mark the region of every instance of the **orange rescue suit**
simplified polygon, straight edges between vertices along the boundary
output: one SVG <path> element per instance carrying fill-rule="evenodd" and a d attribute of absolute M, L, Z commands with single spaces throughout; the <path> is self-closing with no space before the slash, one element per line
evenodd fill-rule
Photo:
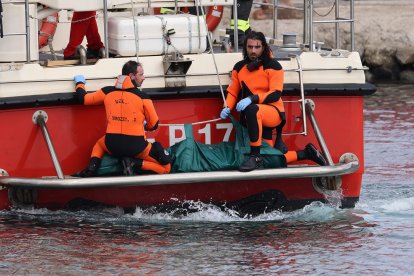
<path fill-rule="evenodd" d="M 232 81 L 227 89 L 228 95 L 226 101 L 227 106 L 231 109 L 233 109 L 238 99 L 240 91 L 242 91 L 241 99 L 253 95 L 253 103 L 258 104 L 269 104 L 278 108 L 279 112 L 284 112 L 284 106 L 281 98 L 281 94 L 283 90 L 284 74 L 283 68 L 277 60 L 272 58 L 260 66 L 256 70 L 250 71 L 247 69 L 248 61 L 246 60 L 239 61 L 234 67 L 232 71 Z M 243 87 L 242 83 L 243 81 L 250 91 L 243 91 Z"/>
<path fill-rule="evenodd" d="M 83 83 L 76 83 L 76 90 L 80 102 L 86 105 L 99 105 L 103 103 L 105 105 L 107 122 L 106 134 L 98 140 L 93 149 L 91 157 L 102 158 L 106 152 L 118 157 L 133 157 L 142 160 L 141 169 L 158 173 L 169 173 L 171 168 L 170 164 L 163 165 L 153 156 L 164 150 L 159 142 L 152 144 L 145 140 L 145 130 L 154 130 L 158 128 L 159 119 L 154 107 L 153 103 L 147 94 L 135 87 L 129 76 L 122 75 L 117 78 L 115 85 L 104 87 L 92 93 L 86 93 L 85 86 Z"/>
<path fill-rule="evenodd" d="M 250 145 L 254 147 L 259 147 L 263 139 L 273 146 L 272 132 L 274 128 L 279 126 L 283 127 L 284 119 L 284 105 L 281 96 L 283 89 L 284 74 L 283 69 L 279 62 L 276 59 L 271 58 L 263 60 L 257 60 L 251 63 L 249 60 L 245 59 L 236 63 L 232 71 L 232 80 L 227 90 L 228 94 L 226 99 L 226 103 L 229 108 L 233 109 L 237 102 L 241 99 L 248 97 L 253 101 L 241 114 L 240 119 L 242 123 L 247 125 L 250 141 Z M 248 67 L 254 64 L 255 68 Z"/>
<path fill-rule="evenodd" d="M 135 136 L 145 136 L 144 125 L 144 119 L 146 122 L 145 130 L 153 130 L 157 128 L 159 119 L 152 102 L 148 95 L 134 86 L 131 80 L 128 76 L 119 76 L 114 86 L 110 86 L 104 87 L 93 93 L 86 93 L 84 83 L 77 83 L 76 88 L 78 95 L 84 96 L 82 101 L 85 105 L 99 105 L 104 103 L 106 111 L 107 123 L 106 133 L 130 135 Z M 78 89 L 84 90 L 79 92 Z"/>

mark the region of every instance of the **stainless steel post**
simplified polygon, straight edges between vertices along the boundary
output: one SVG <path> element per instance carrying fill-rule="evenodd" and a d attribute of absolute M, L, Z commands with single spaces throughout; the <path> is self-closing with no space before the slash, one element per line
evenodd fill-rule
<path fill-rule="evenodd" d="M 308 22 L 309 17 L 308 6 L 308 0 L 304 0 L 303 3 L 304 18 L 303 23 L 303 44 L 307 44 L 308 42 L 309 25 Z"/>
<path fill-rule="evenodd" d="M 26 0 L 25 3 L 25 15 L 26 33 L 26 61 L 29 62 L 30 62 L 31 58 L 30 39 L 30 29 L 29 6 L 29 0 Z"/>
<path fill-rule="evenodd" d="M 104 16 L 103 21 L 104 19 L 104 36 L 105 54 L 105 58 L 107 58 L 109 57 L 108 42 L 108 22 L 107 5 L 107 0 L 103 0 Z"/>
<path fill-rule="evenodd" d="M 335 22 L 336 20 L 335 27 L 335 45 L 336 49 L 339 49 L 340 47 L 339 42 L 340 44 L 340 33 L 339 24 L 338 20 L 340 20 L 339 7 L 339 0 L 335 0 Z"/>
<path fill-rule="evenodd" d="M 279 5 L 278 0 L 273 0 L 273 38 L 276 39 L 277 39 L 277 15 L 278 7 Z"/>
<path fill-rule="evenodd" d="M 309 0 L 309 51 L 313 52 L 314 51 L 313 36 L 313 30 L 314 26 L 313 21 L 313 0 Z"/>
<path fill-rule="evenodd" d="M 355 17 L 354 12 L 354 0 L 351 0 L 350 3 L 350 18 L 352 21 L 350 23 L 351 42 L 351 51 L 354 51 L 355 49 L 355 39 L 354 35 L 355 29 L 354 31 L 354 26 L 355 20 L 354 22 Z"/>
<path fill-rule="evenodd" d="M 238 15 L 237 11 L 238 1 L 236 0 L 234 0 L 233 7 L 233 12 L 234 32 L 234 43 L 233 48 L 234 46 L 234 52 L 238 52 Z"/>
<path fill-rule="evenodd" d="M 300 55 L 295 54 L 291 56 L 294 57 L 295 57 L 298 67 L 298 69 L 294 71 L 298 72 L 299 82 L 300 88 L 300 92 L 301 100 L 300 98 L 302 114 L 303 126 L 303 135 L 307 135 L 307 124 L 305 106 L 305 96 L 304 92 L 303 75 L 303 69 L 300 57 Z"/>
<path fill-rule="evenodd" d="M 315 134 L 323 153 L 327 160 L 329 165 L 333 167 L 334 164 L 328 149 L 318 125 L 314 115 L 312 106 L 314 106 L 314 102 L 308 99 L 305 101 L 306 112 L 313 128 Z"/>
<path fill-rule="evenodd" d="M 45 111 L 39 110 L 33 114 L 33 123 L 39 126 L 40 127 L 45 140 L 50 154 L 52 159 L 53 164 L 55 168 L 57 175 L 59 179 L 64 179 L 64 176 L 60 165 L 56 154 L 46 125 L 47 119 L 47 114 Z"/>

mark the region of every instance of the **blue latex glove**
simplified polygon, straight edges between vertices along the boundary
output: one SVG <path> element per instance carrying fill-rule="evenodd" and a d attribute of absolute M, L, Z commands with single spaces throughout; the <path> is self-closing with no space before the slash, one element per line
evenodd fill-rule
<path fill-rule="evenodd" d="M 238 102 L 236 106 L 236 110 L 240 112 L 244 110 L 246 107 L 252 103 L 252 99 L 251 101 L 250 97 L 247 97 L 243 99 Z"/>
<path fill-rule="evenodd" d="M 224 107 L 226 108 L 223 108 L 220 114 L 220 118 L 223 119 L 224 119 L 228 117 L 230 113 L 230 109 L 228 107 Z"/>
<path fill-rule="evenodd" d="M 75 77 L 74 75 L 74 80 L 75 84 L 79 82 L 86 83 L 85 77 L 82 75 L 76 75 Z"/>

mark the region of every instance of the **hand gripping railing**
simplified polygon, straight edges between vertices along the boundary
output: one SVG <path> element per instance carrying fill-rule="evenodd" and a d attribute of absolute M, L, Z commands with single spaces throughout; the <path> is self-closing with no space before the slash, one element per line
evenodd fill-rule
<path fill-rule="evenodd" d="M 33 123 L 39 126 L 40 127 L 45 140 L 50 154 L 52 159 L 53 164 L 55 168 L 57 175 L 59 179 L 64 179 L 64 176 L 56 154 L 51 140 L 48 131 L 46 124 L 48 117 L 46 112 L 41 110 L 37 110 L 33 115 Z"/>

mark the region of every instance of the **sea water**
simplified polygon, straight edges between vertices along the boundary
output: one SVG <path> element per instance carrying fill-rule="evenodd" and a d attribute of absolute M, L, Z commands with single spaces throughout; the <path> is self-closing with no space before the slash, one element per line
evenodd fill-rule
<path fill-rule="evenodd" d="M 213 206 L 190 201 L 200 211 L 184 216 L 178 212 L 164 213 L 149 213 L 139 209 L 133 214 L 125 214 L 119 209 L 72 212 L 41 210 L 16 210 L 0 212 L 0 275 L 216 275 L 414 275 L 414 99 L 414 85 L 379 84 L 377 93 L 366 98 L 365 109 L 365 172 L 360 200 L 355 209 L 342 209 L 330 204 L 314 203 L 294 212 L 274 212 L 251 218 L 241 218 L 231 212 L 224 212 Z"/>

